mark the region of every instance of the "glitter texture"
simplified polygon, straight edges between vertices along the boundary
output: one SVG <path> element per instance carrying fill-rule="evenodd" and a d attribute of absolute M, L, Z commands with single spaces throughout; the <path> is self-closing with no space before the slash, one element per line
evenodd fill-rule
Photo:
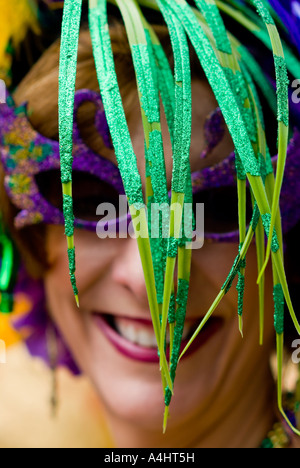
<path fill-rule="evenodd" d="M 282 334 L 284 331 L 284 306 L 285 302 L 284 300 L 284 296 L 281 284 L 276 284 L 273 289 L 274 307 L 274 324 L 275 330 L 277 334 Z"/>
<path fill-rule="evenodd" d="M 240 269 L 240 263 L 239 265 L 240 260 L 240 256 L 238 255 L 235 260 L 228 276 L 226 280 L 221 289 L 221 290 L 225 290 L 225 295 L 229 291 L 232 286 L 232 284 L 234 280 Z"/>
<path fill-rule="evenodd" d="M 178 239 L 174 238 L 175 237 L 170 237 L 168 240 L 168 249 L 167 253 L 168 257 L 175 258 L 177 257 L 178 247 Z"/>
<path fill-rule="evenodd" d="M 166 173 L 164 161 L 164 157 L 162 136 L 161 132 L 157 130 L 153 130 L 149 135 L 149 147 L 147 151 L 147 157 L 151 179 L 152 186 L 154 194 L 154 201 L 157 203 L 168 203 L 169 201 L 167 186 L 166 181 Z"/>
<path fill-rule="evenodd" d="M 261 216 L 263 224 L 267 237 L 269 238 L 270 227 L 271 223 L 271 215 L 268 213 L 266 213 Z M 273 233 L 271 247 L 272 252 L 276 253 L 279 249 L 279 244 L 275 228 L 274 227 Z"/>
<path fill-rule="evenodd" d="M 69 266 L 70 274 L 74 274 L 76 269 L 75 266 L 75 248 L 71 248 L 73 249 L 68 249 Z"/>
<path fill-rule="evenodd" d="M 73 204 L 73 200 L 71 196 L 69 195 L 63 195 L 63 210 L 65 221 L 65 233 L 67 237 L 72 237 L 74 234 L 74 223 Z"/>
<path fill-rule="evenodd" d="M 62 183 L 69 183 L 72 179 L 72 153 L 73 143 L 72 139 L 73 135 L 73 115 L 77 60 L 79 31 L 80 25 L 82 0 L 65 0 L 61 38 L 61 47 L 59 71 L 59 134 L 60 146 L 61 168 L 61 177 Z"/>
<path fill-rule="evenodd" d="M 240 180 L 245 180 L 247 179 L 245 170 L 244 169 L 241 159 L 237 151 L 235 154 L 235 163 L 237 175 L 237 178 Z"/>
<path fill-rule="evenodd" d="M 180 351 L 180 349 L 185 321 L 187 300 L 188 300 L 189 286 L 189 282 L 184 279 L 178 279 L 178 290 L 176 300 L 177 305 L 176 318 L 176 324 L 174 332 L 173 348 L 172 352 L 170 370 L 170 375 L 173 383 L 175 381 L 176 373 Z M 169 388 L 166 388 L 165 395 L 165 405 L 168 406 L 170 405 L 172 395 Z"/>
<path fill-rule="evenodd" d="M 278 102 L 278 121 L 282 122 L 287 128 L 289 124 L 289 111 L 288 90 L 289 82 L 285 60 L 279 56 L 274 56 L 276 75 L 277 90 Z"/>
<path fill-rule="evenodd" d="M 217 5 L 213 3 L 208 3 L 204 0 L 196 0 L 195 2 L 198 7 L 203 14 L 211 30 L 213 35 L 216 42 L 216 46 L 219 51 L 229 54 L 232 54 L 232 50 L 222 18 L 218 9 Z"/>
<path fill-rule="evenodd" d="M 244 299 L 245 280 L 245 276 L 241 273 L 239 271 L 238 276 L 238 280 L 236 288 L 238 292 L 238 315 L 241 316 L 243 315 Z"/>
<path fill-rule="evenodd" d="M 255 232 L 256 229 L 259 221 L 260 219 L 260 212 L 257 203 L 255 202 L 254 206 L 253 213 L 251 221 L 252 230 Z"/>
<path fill-rule="evenodd" d="M 251 0 L 252 4 L 256 7 L 258 13 L 262 18 L 265 23 L 268 24 L 274 25 L 274 21 L 265 3 L 261 0 Z"/>
<path fill-rule="evenodd" d="M 157 89 L 154 76 L 152 72 L 151 62 L 148 51 L 148 45 L 142 44 L 132 45 L 132 55 L 137 77 L 141 97 L 142 107 L 146 115 L 148 122 L 151 123 L 159 122 L 160 120 L 159 110 L 158 89 Z"/>
<path fill-rule="evenodd" d="M 168 320 L 170 324 L 171 324 L 175 323 L 176 319 L 176 306 L 175 295 L 176 294 L 172 293 L 170 299 L 169 309 L 168 316 Z"/>
<path fill-rule="evenodd" d="M 191 78 L 189 49 L 186 34 L 181 23 L 173 13 L 168 2 L 157 1 L 166 22 L 168 26 L 173 49 L 175 65 L 175 120 L 174 137 L 173 160 L 172 189 L 175 193 L 185 193 L 186 185 L 186 180 L 189 169 L 189 155 L 191 139 Z"/>

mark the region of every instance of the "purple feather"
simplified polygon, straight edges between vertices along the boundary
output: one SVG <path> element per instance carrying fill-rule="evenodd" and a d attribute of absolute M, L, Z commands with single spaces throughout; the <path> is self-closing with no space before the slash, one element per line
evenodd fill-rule
<path fill-rule="evenodd" d="M 32 356 L 40 358 L 50 367 L 50 363 L 49 352 L 47 346 L 47 329 L 49 325 L 54 329 L 56 337 L 56 344 L 58 353 L 57 360 L 57 365 L 66 367 L 75 375 L 79 375 L 80 372 L 58 329 L 50 322 L 49 316 L 46 305 L 46 298 L 42 280 L 34 280 L 27 274 L 24 268 L 20 268 L 18 280 L 15 290 L 16 294 L 21 293 L 27 297 L 31 305 L 30 312 L 21 317 L 14 320 L 13 325 L 18 332 L 25 336 L 24 340 L 29 351 Z"/>
<path fill-rule="evenodd" d="M 300 2 L 297 0 L 284 0 L 284 2 L 281 0 L 269 0 L 270 4 L 281 20 L 287 29 L 291 42 L 292 40 L 293 45 L 297 47 L 297 48 L 300 53 Z"/>

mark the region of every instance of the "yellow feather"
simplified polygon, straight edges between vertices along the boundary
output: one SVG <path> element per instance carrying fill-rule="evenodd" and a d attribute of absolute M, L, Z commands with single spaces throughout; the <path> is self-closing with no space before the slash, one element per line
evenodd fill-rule
<path fill-rule="evenodd" d="M 11 66 L 11 58 L 7 53 L 7 47 L 10 41 L 15 49 L 24 39 L 29 28 L 38 34 L 39 30 L 37 11 L 37 3 L 33 0 L 0 0 L 0 13 L 1 11 L 0 20 L 0 78 L 6 81 L 8 72 Z"/>
<path fill-rule="evenodd" d="M 29 313 L 32 307 L 32 305 L 26 296 L 19 294 L 15 299 L 14 309 L 12 314 L 0 314 L 0 339 L 2 343 L 4 342 L 7 348 L 12 345 L 22 340 L 21 334 L 16 331 L 13 327 L 13 321 Z M 27 333 L 24 330 L 23 333 Z"/>

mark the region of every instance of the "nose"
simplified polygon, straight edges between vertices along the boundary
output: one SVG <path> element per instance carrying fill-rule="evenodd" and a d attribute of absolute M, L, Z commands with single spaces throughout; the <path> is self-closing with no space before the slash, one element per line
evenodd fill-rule
<path fill-rule="evenodd" d="M 120 249 L 118 257 L 115 260 L 112 269 L 112 277 L 113 281 L 124 287 L 133 294 L 141 307 L 145 308 L 149 308 L 147 293 L 142 265 L 136 239 L 130 238 L 125 241 L 122 249 Z"/>

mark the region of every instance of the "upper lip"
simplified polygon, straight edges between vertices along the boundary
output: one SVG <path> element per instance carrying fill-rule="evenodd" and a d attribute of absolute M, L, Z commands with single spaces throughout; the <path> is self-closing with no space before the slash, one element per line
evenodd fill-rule
<path fill-rule="evenodd" d="M 122 319 L 131 321 L 135 321 L 149 326 L 152 325 L 152 321 L 148 314 L 147 315 L 138 315 L 140 316 L 130 314 L 122 313 L 122 314 L 114 312 L 98 311 L 93 310 L 92 314 L 95 315 L 108 316 L 112 317 L 116 319 Z M 185 322 L 190 324 L 195 326 L 198 322 L 200 324 L 204 317 L 204 315 L 203 315 L 195 317 L 189 316 L 186 317 Z"/>

